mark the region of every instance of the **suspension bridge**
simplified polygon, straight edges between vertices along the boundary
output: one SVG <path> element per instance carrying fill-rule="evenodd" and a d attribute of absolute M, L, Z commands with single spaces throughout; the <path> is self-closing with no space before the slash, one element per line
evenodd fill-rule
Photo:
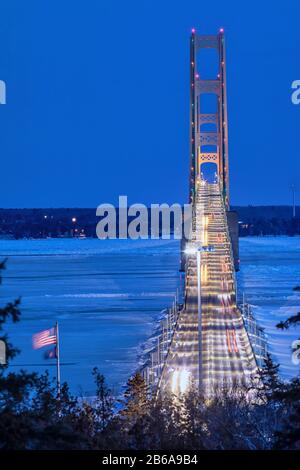
<path fill-rule="evenodd" d="M 151 389 L 160 392 L 184 393 L 192 383 L 206 396 L 211 396 L 218 390 L 229 389 L 247 385 L 256 373 L 266 353 L 266 340 L 263 330 L 257 325 L 250 306 L 245 304 L 238 305 L 235 272 L 238 268 L 238 240 L 237 219 L 230 210 L 229 197 L 228 133 L 227 110 L 225 42 L 223 29 L 216 35 L 205 36 L 197 34 L 193 28 L 190 40 L 190 167 L 189 196 L 193 211 L 190 235 L 182 244 L 182 263 L 185 273 L 182 303 L 177 298 L 162 323 L 155 348 L 151 353 L 149 362 L 143 370 L 143 374 Z M 203 79 L 198 71 L 197 60 L 202 49 L 213 49 L 217 51 L 218 59 L 218 75 L 210 79 Z M 216 97 L 216 109 L 205 109 L 203 97 L 208 94 Z M 203 168 L 205 164 L 213 165 L 215 173 L 213 180 L 207 181 L 203 175 Z"/>

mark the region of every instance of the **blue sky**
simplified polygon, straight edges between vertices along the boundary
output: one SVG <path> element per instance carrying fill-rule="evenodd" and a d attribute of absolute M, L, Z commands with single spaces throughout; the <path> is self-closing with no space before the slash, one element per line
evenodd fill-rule
<path fill-rule="evenodd" d="M 188 191 L 189 148 L 188 144 L 189 94 L 189 36 L 192 25 L 201 33 L 215 34 L 221 26 L 225 28 L 227 51 L 227 65 L 231 204 L 285 204 L 291 201 L 290 184 L 299 182 L 300 164 L 299 128 L 300 122 L 300 106 L 291 104 L 291 82 L 300 78 L 300 1 L 279 2 L 253 1 L 242 5 L 235 1 L 214 2 L 163 0 L 96 0 L 82 1 L 0 0 L 0 78 L 7 82 L 7 105 L 0 107 L 0 207 L 94 207 L 103 202 L 117 203 L 118 194 L 128 194 L 129 203 L 186 202 Z"/>

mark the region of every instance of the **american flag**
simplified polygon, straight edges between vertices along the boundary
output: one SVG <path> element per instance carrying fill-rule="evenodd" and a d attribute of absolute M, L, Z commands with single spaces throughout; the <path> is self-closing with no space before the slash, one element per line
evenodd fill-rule
<path fill-rule="evenodd" d="M 33 349 L 37 349 L 50 345 L 55 344 L 57 343 L 56 328 L 54 327 L 47 330 L 45 330 L 33 335 L 32 339 Z"/>

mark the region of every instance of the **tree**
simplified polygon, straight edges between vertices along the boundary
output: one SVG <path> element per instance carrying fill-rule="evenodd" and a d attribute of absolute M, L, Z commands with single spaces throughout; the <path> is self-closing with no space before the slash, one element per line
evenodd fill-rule
<path fill-rule="evenodd" d="M 6 364 L 0 366 L 0 448 L 22 448 L 27 437 L 28 424 L 25 417 L 29 409 L 30 396 L 32 388 L 36 382 L 37 377 L 35 373 L 29 374 L 22 370 L 18 373 L 7 372 L 9 361 L 15 357 L 19 352 L 9 341 L 8 337 L 3 331 L 4 323 L 10 319 L 15 323 L 20 321 L 20 312 L 19 308 L 20 302 L 20 298 L 0 308 L 0 339 L 6 343 Z M 6 259 L 0 263 L 0 284 L 2 281 L 1 271 L 5 269 L 6 263 Z"/>
<path fill-rule="evenodd" d="M 283 383 L 279 376 L 279 364 L 275 363 L 270 353 L 267 353 L 265 360 L 264 358 L 264 363 L 263 367 L 259 370 L 259 378 L 262 385 L 261 393 L 260 394 L 260 398 L 266 398 L 268 402 L 276 399 L 276 395 L 283 385 Z"/>
<path fill-rule="evenodd" d="M 300 378 L 296 377 L 289 382 L 284 384 L 277 392 L 276 395 L 277 400 L 284 404 L 284 414 L 281 427 L 275 434 L 276 436 L 276 440 L 275 447 L 283 449 L 300 449 Z M 292 316 L 276 325 L 278 328 L 283 330 L 300 324 L 300 311 L 297 314 Z M 300 347 L 299 345 L 296 349 L 298 351 Z"/>
<path fill-rule="evenodd" d="M 148 415 L 148 426 L 146 434 L 147 436 L 146 445 L 142 448 L 146 449 L 167 450 L 189 449 L 189 446 L 185 447 L 186 441 L 186 437 L 188 433 L 187 428 L 187 413 L 184 404 L 184 397 L 178 397 L 168 393 L 164 390 L 157 395 L 155 394 L 151 400 Z"/>
<path fill-rule="evenodd" d="M 121 415 L 134 422 L 137 418 L 144 416 L 149 408 L 148 388 L 141 374 L 138 371 L 133 377 L 129 379 L 127 383 L 127 387 L 124 394 L 124 400 L 123 402 L 124 408 L 121 412 Z"/>
<path fill-rule="evenodd" d="M 283 329 L 282 330 L 290 328 L 292 326 L 298 326 L 300 323 L 300 312 L 297 313 L 297 314 L 288 318 L 287 320 L 283 321 L 282 321 L 278 324 L 275 326 L 279 329 Z"/>
<path fill-rule="evenodd" d="M 149 392 L 146 384 L 141 374 L 138 371 L 134 376 L 129 379 L 127 383 L 127 387 L 124 393 L 124 398 L 121 402 L 122 408 L 119 414 L 120 424 L 120 429 L 128 448 L 138 449 L 143 448 L 147 432 L 149 416 L 150 401 L 148 397 Z"/>
<path fill-rule="evenodd" d="M 97 367 L 95 367 L 92 372 L 96 385 L 96 399 L 93 404 L 94 410 L 95 408 L 97 422 L 99 423 L 99 429 L 102 433 L 107 426 L 113 415 L 113 407 L 114 403 L 112 394 L 105 381 L 105 377 L 99 371 Z"/>
<path fill-rule="evenodd" d="M 17 355 L 19 351 L 11 345 L 8 341 L 8 337 L 3 333 L 3 327 L 4 323 L 10 319 L 15 323 L 20 321 L 20 315 L 21 313 L 19 309 L 20 301 L 20 297 L 14 301 L 9 303 L 0 309 L 0 340 L 4 341 L 6 345 L 6 358 L 7 364 L 3 366 L 0 365 L 0 375 L 7 368 L 9 360 L 13 359 Z M 6 259 L 0 262 L 0 284 L 2 284 L 2 277 L 1 273 L 6 267 Z"/>
<path fill-rule="evenodd" d="M 275 432 L 276 441 L 275 442 L 275 448 L 296 450 L 300 450 L 300 378 L 296 377 L 286 384 L 277 394 L 278 400 L 283 405 L 284 412 L 279 430 Z"/>

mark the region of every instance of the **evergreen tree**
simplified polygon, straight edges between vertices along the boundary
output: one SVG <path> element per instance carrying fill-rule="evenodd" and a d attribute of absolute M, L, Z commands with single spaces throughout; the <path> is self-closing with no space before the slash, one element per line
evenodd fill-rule
<path fill-rule="evenodd" d="M 123 433 L 124 439 L 124 443 L 127 442 L 128 448 L 139 449 L 144 448 L 149 419 L 149 415 L 150 401 L 148 397 L 148 388 L 141 374 L 138 372 L 133 377 L 128 380 L 126 389 L 124 394 L 124 398 L 121 402 L 123 408 L 120 412 L 120 419 L 121 433 Z"/>
<path fill-rule="evenodd" d="M 276 399 L 276 395 L 283 385 L 283 383 L 279 376 L 279 365 L 274 362 L 272 357 L 269 352 L 267 354 L 263 366 L 259 372 L 259 377 L 263 386 L 260 396 L 272 401 Z"/>
<path fill-rule="evenodd" d="M 290 317 L 287 320 L 283 321 L 276 325 L 277 327 L 278 328 L 283 330 L 286 329 L 290 328 L 292 326 L 298 326 L 300 323 L 300 312 L 297 313 L 297 314 Z"/>
<path fill-rule="evenodd" d="M 198 388 L 193 383 L 187 393 L 183 397 L 183 412 L 184 420 L 183 418 L 184 428 L 184 449 L 205 449 L 204 441 L 206 425 L 205 418 L 205 414 L 206 406 L 204 398 L 199 392 Z"/>
<path fill-rule="evenodd" d="M 8 337 L 3 331 L 4 323 L 10 319 L 15 323 L 20 321 L 20 312 L 19 308 L 20 302 L 20 298 L 0 308 L 0 340 L 4 341 L 6 348 L 6 364 L 0 365 L 0 448 L 23 448 L 28 434 L 28 420 L 25 419 L 29 409 L 29 405 L 32 387 L 36 384 L 37 374 L 29 374 L 22 370 L 18 373 L 12 373 L 7 371 L 10 360 L 14 358 L 19 352 L 9 341 Z M 5 269 L 6 259 L 0 265 L 0 284 L 2 280 L 1 271 Z"/>
<path fill-rule="evenodd" d="M 102 433 L 107 426 L 113 415 L 113 407 L 114 403 L 112 394 L 105 381 L 105 377 L 99 371 L 97 367 L 95 367 L 92 372 L 96 385 L 96 399 L 93 404 L 96 414 L 96 419 L 99 424 L 99 429 Z"/>
<path fill-rule="evenodd" d="M 129 379 L 127 383 L 127 387 L 124 394 L 124 400 L 123 402 L 124 408 L 121 412 L 121 415 L 134 422 L 137 418 L 144 416 L 147 412 L 149 408 L 148 388 L 141 374 L 138 371 L 133 377 Z"/>
<path fill-rule="evenodd" d="M 282 404 L 284 412 L 282 417 L 281 424 L 278 431 L 275 432 L 276 440 L 275 447 L 277 448 L 294 450 L 295 449 L 300 450 L 300 378 L 296 377 L 289 382 L 277 393 L 278 401 Z"/>
<path fill-rule="evenodd" d="M 147 447 L 143 447 L 146 449 L 167 450 L 183 449 L 183 437 L 185 433 L 185 424 L 181 406 L 183 400 L 164 391 L 163 393 L 153 397 L 150 403 L 150 407 L 148 415 L 149 419 L 147 433 Z"/>
<path fill-rule="evenodd" d="M 293 379 L 289 383 L 285 382 L 281 388 L 277 391 L 276 396 L 277 400 L 282 404 L 284 409 L 282 421 L 280 429 L 275 433 L 276 437 L 276 441 L 275 448 L 294 449 L 300 449 L 300 378 L 298 377 Z M 286 320 L 281 322 L 276 327 L 283 330 L 288 329 L 292 326 L 298 326 L 300 323 L 300 312 L 295 315 L 290 317 Z M 296 349 L 298 351 L 300 347 L 299 345 Z"/>

